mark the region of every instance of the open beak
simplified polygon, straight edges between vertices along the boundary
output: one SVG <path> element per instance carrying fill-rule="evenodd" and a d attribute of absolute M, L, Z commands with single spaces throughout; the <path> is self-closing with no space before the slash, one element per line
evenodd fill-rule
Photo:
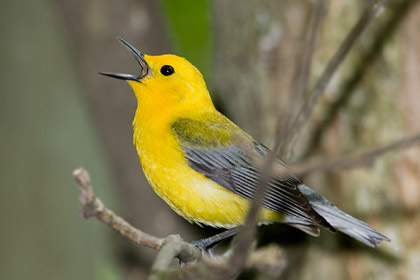
<path fill-rule="evenodd" d="M 136 60 L 139 64 L 141 68 L 141 72 L 139 76 L 134 75 L 130 74 L 116 73 L 102 72 L 98 73 L 109 77 L 125 80 L 130 80 L 139 82 L 142 79 L 150 73 L 150 69 L 147 63 L 144 58 L 144 56 L 142 53 L 120 37 L 116 38 L 123 43 L 130 51 L 133 55 Z"/>

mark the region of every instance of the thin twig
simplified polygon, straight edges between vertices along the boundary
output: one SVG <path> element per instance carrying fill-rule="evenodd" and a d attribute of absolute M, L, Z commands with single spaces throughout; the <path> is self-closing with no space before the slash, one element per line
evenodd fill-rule
<path fill-rule="evenodd" d="M 309 158 L 319 147 L 324 134 L 336 118 L 337 114 L 345 107 L 357 91 L 355 89 L 360 83 L 366 75 L 366 73 L 380 56 L 383 52 L 384 47 L 389 40 L 388 39 L 397 31 L 409 12 L 412 11 L 412 7 L 420 1 L 396 1 L 398 2 L 389 3 L 387 9 L 392 10 L 392 12 L 380 25 L 373 33 L 371 40 L 372 44 L 366 51 L 362 53 L 360 58 L 357 63 L 352 69 L 352 73 L 347 80 L 343 82 L 341 87 L 334 100 L 326 109 L 323 120 L 315 125 L 315 130 L 309 135 L 310 139 L 306 142 L 310 144 L 305 147 L 306 149 L 304 152 L 300 151 L 300 159 Z"/>
<path fill-rule="evenodd" d="M 232 256 L 230 259 L 230 272 L 229 278 L 235 278 L 242 270 L 244 266 L 249 253 L 256 230 L 255 224 L 256 225 L 260 210 L 260 205 L 263 199 L 267 186 L 267 181 L 271 178 L 273 164 L 276 158 L 276 154 L 273 149 L 269 154 L 267 159 L 263 162 L 263 166 L 262 170 L 260 174 L 260 181 L 255 194 L 249 210 L 245 224 L 239 235 L 238 241 L 236 245 Z"/>
<path fill-rule="evenodd" d="M 346 57 L 349 52 L 378 13 L 380 9 L 384 4 L 385 0 L 374 0 L 371 5 L 367 8 L 351 31 L 340 46 L 337 51 L 328 63 L 323 73 L 311 92 L 294 120 L 289 127 L 284 145 L 286 151 L 288 151 L 288 155 L 292 151 L 297 138 L 301 132 L 302 128 L 308 120 L 313 110 L 337 69 Z"/>
<path fill-rule="evenodd" d="M 304 163 L 288 166 L 288 168 L 277 165 L 273 168 L 273 176 L 279 176 L 290 174 L 300 176 L 315 172 L 330 171 L 339 169 L 360 167 L 361 166 L 371 165 L 375 160 L 387 153 L 394 151 L 405 149 L 420 143 L 420 133 L 407 137 L 382 147 L 377 148 L 373 148 L 357 154 L 341 156 L 329 158 L 318 159 L 307 161 Z M 265 162 L 261 159 L 257 160 L 261 166 Z"/>
<path fill-rule="evenodd" d="M 80 194 L 79 199 L 83 206 L 83 216 L 87 219 L 93 216 L 95 217 L 129 239 L 134 243 L 143 246 L 149 247 L 160 251 L 164 246 L 169 247 L 164 250 L 167 251 L 174 246 L 174 240 L 178 240 L 176 246 L 177 250 L 172 250 L 175 254 L 170 256 L 171 260 L 177 256 L 183 263 L 188 263 L 200 259 L 201 255 L 201 251 L 196 247 L 184 241 L 178 236 L 169 236 L 166 238 L 158 238 L 148 234 L 134 227 L 110 210 L 106 208 L 101 200 L 95 196 L 91 184 L 90 176 L 86 170 L 82 168 L 78 168 L 72 173 L 77 183 Z M 161 263 L 166 263 L 166 259 L 161 261 L 158 257 L 163 255 L 159 254 L 156 261 L 157 265 L 156 268 L 159 268 Z"/>
<path fill-rule="evenodd" d="M 257 191 L 254 195 L 253 201 L 249 210 L 246 221 L 236 245 L 236 249 L 232 255 L 230 264 L 232 277 L 239 273 L 244 265 L 248 255 L 256 229 L 255 226 L 257 222 L 260 206 L 267 187 L 267 182 L 272 175 L 272 168 L 277 156 L 277 152 L 284 137 L 282 133 L 288 128 L 284 125 L 284 129 L 281 129 L 282 117 L 277 120 L 277 124 L 276 138 L 273 150 L 272 150 L 261 168 L 260 179 Z M 324 0 L 319 0 L 316 5 L 312 17 L 308 26 L 314 26 L 309 30 L 308 30 L 305 42 L 308 47 L 304 49 L 300 66 L 295 79 L 294 85 L 292 87 L 300 97 L 302 95 L 305 89 L 308 78 L 311 60 L 318 28 L 324 9 Z M 294 104 L 295 96 L 289 100 Z M 291 114 L 286 115 L 286 119 L 291 117 Z"/>
<path fill-rule="evenodd" d="M 310 74 L 312 59 L 319 27 L 325 14 L 325 7 L 326 5 L 325 0 L 319 0 L 314 2 L 311 11 L 304 40 L 302 44 L 300 57 L 291 88 L 288 94 L 286 113 L 280 115 L 277 121 L 276 130 L 277 128 L 276 134 L 281 144 L 279 153 L 280 157 L 286 160 L 292 155 L 284 149 L 284 143 L 286 139 L 289 125 L 293 120 L 294 115 L 299 109 L 300 105 L 303 101 L 303 97 L 307 87 Z"/>
<path fill-rule="evenodd" d="M 277 157 L 277 152 L 283 139 L 281 129 L 276 131 L 276 137 L 273 150 L 270 152 L 261 169 L 260 180 L 246 219 L 245 224 L 239 236 L 235 249 L 231 258 L 230 259 L 230 275 L 233 279 L 241 271 L 245 264 L 256 230 L 255 225 L 257 224 L 261 203 L 264 197 L 265 192 L 267 188 L 267 183 L 272 175 L 272 171 L 273 165 Z M 310 63 L 311 52 L 309 52 L 304 60 L 303 64 Z M 278 125 L 275 127 L 279 127 L 281 123 L 281 119 L 278 119 Z M 311 40 L 315 40 L 316 34 L 312 34 L 314 38 Z M 305 79 L 305 75 L 302 74 L 301 79 Z"/>
<path fill-rule="evenodd" d="M 409 136 L 382 147 L 370 149 L 364 152 L 353 155 L 342 156 L 326 159 L 325 158 L 306 162 L 286 167 L 278 164 L 273 166 L 271 159 L 253 158 L 256 164 L 261 166 L 261 170 L 268 170 L 261 177 L 261 182 L 264 183 L 264 191 L 266 188 L 266 183 L 268 180 L 267 174 L 274 176 L 294 175 L 299 176 L 315 172 L 330 171 L 339 169 L 359 167 L 365 165 L 370 165 L 378 158 L 387 153 L 408 148 L 420 143 L 420 132 L 414 135 Z M 240 236 L 235 250 L 230 262 L 231 272 L 234 276 L 239 273 L 244 264 L 243 263 L 246 259 L 250 244 L 255 231 L 255 220 L 250 220 L 257 218 L 256 212 L 251 212 L 253 208 L 249 211 L 253 216 L 249 214 L 244 229 Z M 252 206 L 255 206 L 257 210 L 259 205 L 254 202 L 261 202 L 262 197 L 256 197 L 253 202 Z M 259 190 L 256 194 L 265 194 Z M 270 155 L 274 155 L 273 151 Z M 250 243 L 242 243 L 246 241 Z"/>
<path fill-rule="evenodd" d="M 327 65 L 326 69 L 303 106 L 290 126 L 286 133 L 285 142 L 286 151 L 291 151 L 294 140 L 309 117 L 313 109 L 334 73 L 356 41 L 376 15 L 385 0 L 375 0 L 372 5 L 368 7 L 355 26 L 351 31 Z M 261 203 L 267 187 L 267 182 L 272 175 L 273 166 L 276 159 L 276 154 L 280 147 L 281 136 L 279 132 L 276 136 L 274 147 L 262 165 L 260 176 L 260 182 L 254 197 L 243 229 L 239 236 L 234 252 L 230 260 L 231 273 L 230 277 L 235 277 L 243 268 L 248 255 L 251 244 L 256 231 L 255 226 L 257 221 Z"/>
<path fill-rule="evenodd" d="M 141 231 L 135 228 L 123 219 L 105 207 L 102 201 L 95 197 L 91 184 L 90 176 L 86 170 L 82 168 L 78 168 L 72 173 L 77 183 L 80 193 L 79 199 L 83 206 L 83 214 L 84 218 L 88 219 L 93 216 L 95 217 L 129 239 L 136 244 L 159 250 L 162 246 L 164 239 L 155 237 Z"/>

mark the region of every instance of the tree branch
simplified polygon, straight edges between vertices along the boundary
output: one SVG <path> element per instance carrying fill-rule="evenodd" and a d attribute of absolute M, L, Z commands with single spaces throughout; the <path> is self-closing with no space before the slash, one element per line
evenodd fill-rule
<path fill-rule="evenodd" d="M 72 172 L 75 179 L 80 193 L 79 199 L 83 206 L 83 214 L 84 218 L 88 219 L 94 216 L 99 220 L 129 239 L 133 242 L 138 245 L 149 247 L 158 250 L 170 251 L 171 246 L 173 246 L 175 239 L 177 244 L 176 246 L 177 250 L 172 250 L 173 254 L 170 255 L 170 260 L 177 257 L 184 263 L 191 262 L 200 259 L 201 255 L 200 249 L 184 241 L 179 237 L 169 236 L 166 238 L 159 238 L 155 237 L 135 228 L 123 219 L 105 207 L 102 201 L 96 197 L 92 189 L 90 177 L 87 171 L 81 167 Z M 167 263 L 166 258 L 160 259 L 159 256 L 167 255 L 160 252 L 157 258 L 156 257 L 154 268 L 157 269 L 162 268 L 162 265 Z"/>
<path fill-rule="evenodd" d="M 188 243 L 183 241 L 179 235 L 169 235 L 164 239 L 163 245 L 158 254 L 153 264 L 148 280 L 155 280 L 167 278 L 175 275 L 180 273 L 179 269 L 170 271 L 169 267 L 173 260 L 178 257 L 180 261 L 182 267 L 187 261 L 190 262 L 199 260 L 201 256 L 201 251 L 196 247 Z"/>
<path fill-rule="evenodd" d="M 96 197 L 91 186 L 90 176 L 86 170 L 82 168 L 78 168 L 72 173 L 77 183 L 80 193 L 79 199 L 83 206 L 83 214 L 84 218 L 88 219 L 93 216 L 95 217 L 129 239 L 136 244 L 159 250 L 162 246 L 164 239 L 155 237 L 141 231 L 135 228 L 123 219 L 105 207 L 102 201 Z"/>

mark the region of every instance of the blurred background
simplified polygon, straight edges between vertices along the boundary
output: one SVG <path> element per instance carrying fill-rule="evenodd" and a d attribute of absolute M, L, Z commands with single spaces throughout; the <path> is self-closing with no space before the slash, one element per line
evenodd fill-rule
<path fill-rule="evenodd" d="M 179 233 L 186 240 L 202 238 L 216 231 L 191 225 L 175 214 L 153 192 L 144 179 L 132 141 L 131 123 L 136 107 L 135 97 L 126 83 L 97 75 L 99 71 L 138 73 L 138 66 L 129 53 L 114 37 L 120 36 L 147 54 L 173 53 L 186 57 L 202 71 L 217 107 L 250 134 L 268 146 L 272 145 L 276 120 L 288 107 L 288 99 L 303 47 L 303 41 L 316 1 L 222 0 L 205 1 L 135 0 L 113 1 L 49 0 L 1 0 L 0 19 L 0 180 L 0 279 L 144 279 L 156 254 L 154 250 L 138 247 L 94 219 L 83 220 L 72 171 L 81 165 L 90 172 L 95 192 L 109 207 L 135 226 L 158 237 Z M 416 146 L 401 152 L 394 152 L 363 168 L 315 174 L 304 178 L 305 182 L 347 212 L 367 222 L 392 239 L 392 243 L 383 244 L 377 249 L 371 249 L 344 236 L 323 231 L 321 237 L 313 238 L 287 226 L 274 225 L 261 228 L 261 246 L 274 243 L 280 247 L 284 268 L 270 278 L 297 279 L 416 279 L 420 272 L 420 147 Z M 348 154 L 389 143 L 420 130 L 420 6 L 417 1 L 389 0 L 379 16 L 364 34 L 333 79 L 300 138 L 291 161 L 298 162 L 309 158 Z M 369 1 L 326 1 L 326 9 L 318 33 L 310 75 L 309 88 L 314 84 L 332 55 L 360 16 Z"/>

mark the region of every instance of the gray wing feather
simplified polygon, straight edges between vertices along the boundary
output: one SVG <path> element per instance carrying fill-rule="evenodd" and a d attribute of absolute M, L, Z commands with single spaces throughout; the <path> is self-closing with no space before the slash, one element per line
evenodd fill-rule
<path fill-rule="evenodd" d="M 259 183 L 259 172 L 252 164 L 246 150 L 237 145 L 231 145 L 229 146 L 210 150 L 206 150 L 183 148 L 190 167 L 229 190 L 247 199 L 252 200 Z M 311 224 L 322 225 L 327 227 L 333 230 L 329 224 L 313 210 L 307 199 L 300 191 L 297 187 L 302 183 L 297 179 L 290 176 L 284 176 L 280 177 L 276 177 L 269 181 L 268 186 L 262 205 L 267 208 L 277 212 L 296 217 Z M 261 149 L 261 144 L 254 142 L 256 149 Z"/>

